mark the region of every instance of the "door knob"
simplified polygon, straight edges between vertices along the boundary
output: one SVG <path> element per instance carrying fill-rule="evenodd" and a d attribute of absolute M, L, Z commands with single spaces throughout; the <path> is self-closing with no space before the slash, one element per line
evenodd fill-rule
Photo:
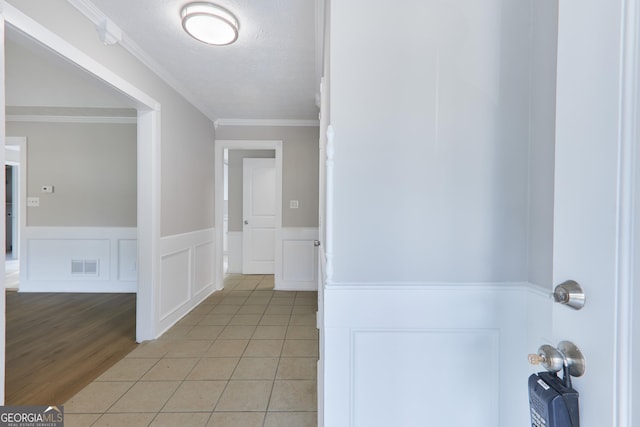
<path fill-rule="evenodd" d="M 248 220 L 244 220 L 244 224 L 247 225 L 249 224 Z"/>
<path fill-rule="evenodd" d="M 562 369 L 564 364 L 564 360 L 563 356 L 558 349 L 555 348 L 550 345 L 542 345 L 538 350 L 538 354 L 529 354 L 529 362 L 533 365 L 541 365 L 548 371 L 553 372 L 557 372 Z"/>
<path fill-rule="evenodd" d="M 561 341 L 556 349 L 550 345 L 542 345 L 538 350 L 537 354 L 529 354 L 528 359 L 531 364 L 536 365 L 541 364 L 548 372 L 557 372 L 566 367 L 568 375 L 575 377 L 580 377 L 584 375 L 586 368 L 586 363 L 584 355 L 578 347 L 573 343 L 569 341 Z"/>
<path fill-rule="evenodd" d="M 318 240 L 314 240 L 314 242 L 313 242 L 315 247 L 317 247 L 321 246 L 321 242 Z"/>

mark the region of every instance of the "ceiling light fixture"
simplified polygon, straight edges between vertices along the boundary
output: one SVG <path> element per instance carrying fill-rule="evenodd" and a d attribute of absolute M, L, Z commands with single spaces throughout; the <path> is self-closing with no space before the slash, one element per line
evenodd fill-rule
<path fill-rule="evenodd" d="M 221 46 L 230 44 L 236 41 L 238 37 L 239 24 L 237 18 L 229 11 L 215 4 L 204 2 L 193 2 L 185 5 L 181 10 L 182 24 L 183 28 L 189 35 L 198 40 L 208 44 Z"/>

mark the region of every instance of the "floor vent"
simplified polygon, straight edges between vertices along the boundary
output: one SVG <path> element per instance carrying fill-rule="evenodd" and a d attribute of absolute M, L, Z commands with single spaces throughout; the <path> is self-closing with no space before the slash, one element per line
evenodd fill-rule
<path fill-rule="evenodd" d="M 91 259 L 84 260 L 71 260 L 71 275 L 90 275 L 95 276 L 99 274 L 99 260 Z"/>

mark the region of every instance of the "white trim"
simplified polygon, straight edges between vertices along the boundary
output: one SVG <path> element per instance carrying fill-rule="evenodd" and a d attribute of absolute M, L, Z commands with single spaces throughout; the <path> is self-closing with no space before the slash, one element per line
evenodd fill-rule
<path fill-rule="evenodd" d="M 406 291 L 420 289 L 425 290 L 466 290 L 517 291 L 526 290 L 535 294 L 549 296 L 552 292 L 543 290 L 540 286 L 527 282 L 333 282 L 325 286 L 325 290 L 350 290 L 357 291 L 361 290 L 378 291 L 387 291 L 391 290 Z"/>
<path fill-rule="evenodd" d="M 292 127 L 315 127 L 319 126 L 319 120 L 290 120 L 268 119 L 239 119 L 221 118 L 214 121 L 215 128 L 222 126 L 263 126 L 267 127 L 269 126 Z"/>
<path fill-rule="evenodd" d="M 326 241 L 324 246 L 325 252 L 325 281 L 327 287 L 333 283 L 333 248 L 334 244 L 333 240 L 334 186 L 334 161 L 335 149 L 334 145 L 335 139 L 335 132 L 333 126 L 329 124 L 326 131 L 327 140 L 326 145 L 326 185 L 325 189 L 326 193 L 325 202 L 325 236 Z"/>
<path fill-rule="evenodd" d="M 4 405 L 5 401 L 5 363 L 6 359 L 5 355 L 6 343 L 6 292 L 4 292 L 5 284 L 0 287 L 3 291 L 0 297 L 0 387 L 0 405 Z M 0 56 L 0 73 L 1 81 L 5 82 L 5 57 L 4 53 L 5 37 L 5 23 L 4 16 L 0 13 L 0 42 L 2 46 L 0 50 L 3 53 Z M 5 109 L 0 110 L 0 138 L 5 138 L 6 134 L 6 124 L 4 121 Z M 5 84 L 0 84 L 0 102 L 3 106 L 6 105 L 5 90 Z M 5 281 L 5 271 L 6 263 L 0 263 L 0 280 Z M 4 202 L 0 208 L 0 213 L 2 216 L 6 215 L 6 208 Z M 0 227 L 0 241 L 3 241 L 5 232 L 4 228 Z M 5 150 L 1 150 L 0 158 L 4 164 Z M 5 1 L 0 1 L 0 11 L 3 9 Z M 4 187 L 0 193 L 4 194 Z"/>
<path fill-rule="evenodd" d="M 282 196 L 283 150 L 283 140 L 217 140 L 214 142 L 215 148 L 215 157 L 214 161 L 215 167 L 215 216 L 216 244 L 215 248 L 216 254 L 216 282 L 218 287 L 222 288 L 224 278 L 223 259 L 223 246 L 224 232 L 223 228 L 224 214 L 224 191 L 223 187 L 224 183 L 224 149 L 254 150 L 275 149 L 276 171 L 276 239 L 275 264 L 278 265 L 281 261 L 281 255 L 282 245 L 281 240 L 282 218 Z M 281 278 L 276 273 L 275 278 L 276 287 Z"/>
<path fill-rule="evenodd" d="M 73 116 L 51 115 L 6 115 L 5 118 L 7 122 L 29 122 L 52 123 L 71 123 L 110 124 L 137 124 L 137 117 L 96 116 Z"/>
<path fill-rule="evenodd" d="M 119 40 L 116 40 L 119 44 L 171 87 L 207 116 L 211 121 L 215 120 L 215 114 L 209 110 L 201 100 L 190 91 L 176 78 L 150 56 L 123 32 L 118 28 L 121 32 Z M 104 22 L 112 22 L 107 16 L 92 3 L 88 0 L 66 0 L 96 26 L 96 30 L 99 31 Z"/>
<path fill-rule="evenodd" d="M 616 344 L 614 360 L 615 378 L 615 385 L 613 401 L 615 406 L 613 424 L 619 426 L 632 426 L 634 416 L 632 395 L 633 391 L 633 327 L 634 297 L 633 293 L 634 281 L 635 220 L 638 210 L 635 199 L 637 158 L 636 147 L 638 132 L 639 91 L 638 78 L 638 50 L 640 46 L 637 40 L 640 26 L 640 7 L 637 0 L 626 0 L 624 4 L 624 20 L 621 59 L 622 73 L 620 87 L 620 102 L 621 106 L 618 163 L 619 161 L 618 190 L 617 268 L 616 307 Z"/>
<path fill-rule="evenodd" d="M 137 207 L 138 247 L 138 290 L 136 310 L 136 338 L 138 342 L 158 338 L 159 321 L 156 307 L 159 296 L 157 290 L 161 278 L 159 250 L 161 202 L 160 198 L 161 190 L 160 186 L 161 180 L 161 115 L 159 110 L 142 111 L 138 110 L 137 163 L 138 188 L 137 193 L 138 202 Z"/>
<path fill-rule="evenodd" d="M 22 201 L 25 201 L 27 192 L 26 174 L 27 166 L 27 137 L 6 137 L 5 142 L 5 148 L 9 145 L 13 145 L 17 144 L 19 148 L 19 161 L 17 165 L 19 169 L 18 186 L 19 190 L 18 194 L 14 194 L 14 209 L 18 211 L 17 220 L 17 224 L 14 225 L 15 235 L 13 236 L 14 246 L 13 250 L 14 258 L 19 259 L 22 257 L 22 248 L 23 246 L 22 237 L 24 233 L 24 228 L 26 224 L 26 209 L 22 207 Z M 5 164 L 16 164 L 9 162 L 5 157 Z"/>
<path fill-rule="evenodd" d="M 325 51 L 324 47 L 325 33 L 325 0 L 315 0 L 315 58 L 316 84 L 320 83 L 323 75 L 324 65 L 324 57 Z M 320 102 L 321 94 L 317 94 L 317 100 Z M 316 106 L 321 107 L 321 104 Z"/>
<path fill-rule="evenodd" d="M 136 340 L 140 342 L 146 340 L 156 338 L 157 324 L 155 305 L 155 288 L 159 273 L 159 260 L 157 254 L 157 241 L 160 235 L 160 143 L 161 139 L 160 116 L 160 103 L 135 86 L 37 22 L 8 3 L 2 2 L 4 20 L 27 35 L 94 76 L 135 100 L 138 105 L 138 187 L 137 191 L 138 231 L 138 291 L 136 315 Z"/>

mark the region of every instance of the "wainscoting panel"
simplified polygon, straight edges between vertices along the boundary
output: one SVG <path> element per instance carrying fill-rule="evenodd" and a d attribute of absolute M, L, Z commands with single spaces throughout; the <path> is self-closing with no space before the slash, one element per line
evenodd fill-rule
<path fill-rule="evenodd" d="M 193 294 L 197 295 L 201 292 L 211 288 L 214 284 L 214 259 L 215 247 L 213 242 L 208 242 L 195 247 L 195 257 L 193 290 Z"/>
<path fill-rule="evenodd" d="M 215 229 L 207 229 L 184 234 L 162 237 L 160 241 L 161 274 L 160 281 L 160 291 L 158 296 L 159 306 L 158 318 L 160 335 L 166 331 L 207 297 L 217 289 L 215 283 Z"/>
<path fill-rule="evenodd" d="M 20 283 L 19 287 L 21 292 L 137 292 L 137 255 L 136 246 L 137 232 L 136 228 L 96 227 L 25 227 L 22 241 L 20 273 Z"/>
<path fill-rule="evenodd" d="M 174 253 L 161 256 L 161 285 L 159 290 L 160 310 L 160 320 L 162 321 L 179 309 L 189 301 L 190 296 L 189 287 L 191 271 L 191 253 L 190 249 L 185 249 Z"/>
<path fill-rule="evenodd" d="M 324 426 L 385 427 L 389 425 L 443 427 L 473 426 L 478 427 L 509 427 L 529 424 L 526 382 L 532 370 L 527 361 L 527 354 L 538 348 L 530 349 L 527 336 L 531 329 L 528 325 L 529 285 L 519 283 L 474 284 L 331 284 L 324 289 L 324 331 L 323 378 Z"/>
<path fill-rule="evenodd" d="M 376 426 L 476 426 L 478 420 L 487 420 L 487 425 L 498 426 L 499 364 L 499 331 L 490 329 L 469 331 L 453 330 L 387 330 L 367 331 L 357 330 L 352 332 L 353 357 L 352 380 L 354 394 L 353 425 L 363 427 Z M 439 401 L 442 396 L 448 396 L 454 406 L 456 402 L 464 402 L 464 411 L 425 410 L 429 403 Z M 457 380 L 462 376 L 466 377 L 464 383 Z M 373 412 L 370 408 L 380 408 Z"/>
<path fill-rule="evenodd" d="M 276 265 L 275 280 L 275 289 L 280 290 L 313 291 L 317 290 L 318 259 L 317 249 L 314 245 L 314 240 L 318 239 L 318 228 L 292 228 L 283 228 L 281 231 L 280 247 L 281 253 L 280 259 L 282 264 Z"/>
<path fill-rule="evenodd" d="M 137 240 L 133 239 L 120 239 L 118 242 L 118 278 L 122 281 L 137 281 Z"/>

